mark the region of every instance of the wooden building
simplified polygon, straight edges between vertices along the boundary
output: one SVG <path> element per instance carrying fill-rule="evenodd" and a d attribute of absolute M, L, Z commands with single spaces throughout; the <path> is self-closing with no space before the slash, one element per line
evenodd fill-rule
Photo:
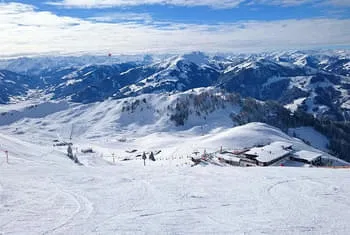
<path fill-rule="evenodd" d="M 254 161 L 255 161 L 256 165 L 263 166 L 268 166 L 289 156 L 290 156 L 293 150 L 292 148 L 292 144 L 278 141 L 262 147 L 255 147 L 244 153 L 245 157 Z"/>
<path fill-rule="evenodd" d="M 291 160 L 301 162 L 312 165 L 317 166 L 321 166 L 322 164 L 322 154 L 320 153 L 303 150 L 296 152 L 292 155 L 290 157 Z"/>

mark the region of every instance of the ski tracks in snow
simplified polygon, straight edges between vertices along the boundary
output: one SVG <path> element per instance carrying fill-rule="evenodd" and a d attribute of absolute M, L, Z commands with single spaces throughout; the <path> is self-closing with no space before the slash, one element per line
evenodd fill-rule
<path fill-rule="evenodd" d="M 275 215 L 283 219 L 281 222 L 281 227 L 272 229 L 263 230 L 260 232 L 274 233 L 278 232 L 285 233 L 316 233 L 329 231 L 330 232 L 340 232 L 349 230 L 350 226 L 345 227 L 337 222 L 343 220 L 342 216 L 340 215 L 335 218 L 329 218 L 328 211 L 323 208 L 341 212 L 343 208 L 348 208 L 350 205 L 350 198 L 345 198 L 343 197 L 339 200 L 333 200 L 337 190 L 343 190 L 339 187 L 332 185 L 321 178 L 314 178 L 303 176 L 297 178 L 279 181 L 273 183 L 263 188 L 262 194 L 265 199 L 265 202 L 269 203 L 278 213 Z M 330 220 L 334 220 L 332 228 L 324 227 L 324 224 Z M 345 212 L 346 217 L 350 216 L 350 213 Z M 325 195 L 330 195 L 330 197 L 325 197 Z"/>
<path fill-rule="evenodd" d="M 59 194 L 64 195 L 65 198 L 70 198 L 74 202 L 75 206 L 75 210 L 71 213 L 63 216 L 66 218 L 52 228 L 44 232 L 43 234 L 63 234 L 69 231 L 71 233 L 78 233 L 82 232 L 83 225 L 86 221 L 91 215 L 94 209 L 93 204 L 90 200 L 83 196 L 82 193 L 77 193 L 70 190 L 62 189 L 63 187 L 55 183 L 51 178 L 51 183 L 54 184 Z M 74 227 L 79 227 L 79 229 L 75 230 Z"/>
<path fill-rule="evenodd" d="M 142 231 L 137 225 L 134 221 L 143 210 L 143 207 L 148 204 L 151 199 L 151 195 L 147 186 L 143 181 L 136 183 L 134 179 L 121 178 L 121 182 L 114 182 L 113 188 L 114 187 L 116 202 L 114 202 L 114 206 L 113 211 L 111 215 L 102 219 L 95 223 L 94 228 L 92 231 L 94 233 L 103 233 L 100 231 L 122 232 L 129 232 L 133 233 Z M 129 228 L 125 227 L 125 222 L 128 221 L 135 224 L 135 228 Z"/>

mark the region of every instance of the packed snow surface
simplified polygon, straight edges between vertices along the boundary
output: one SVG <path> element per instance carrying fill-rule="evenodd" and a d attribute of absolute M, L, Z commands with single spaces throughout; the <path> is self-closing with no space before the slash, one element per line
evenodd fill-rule
<path fill-rule="evenodd" d="M 291 141 L 295 146 L 303 146 L 303 144 L 264 124 L 253 123 L 245 126 L 233 128 L 218 134 L 212 133 L 199 137 L 160 133 L 145 137 L 140 137 L 130 142 L 98 142 L 93 145 L 97 153 L 85 154 L 78 152 L 78 156 L 83 166 L 76 165 L 65 156 L 65 147 L 55 147 L 48 143 L 35 139 L 31 143 L 18 139 L 16 135 L 8 135 L 0 134 L 1 150 L 9 150 L 9 165 L 5 160 L 5 153 L 0 159 L 0 234 L 202 234 L 206 233 L 225 234 L 348 234 L 350 230 L 349 220 L 350 216 L 350 170 L 275 167 L 263 168 L 250 168 L 207 166 L 190 167 L 190 162 L 183 154 L 199 146 L 208 146 L 214 149 L 220 144 L 231 145 L 237 148 L 266 141 L 266 137 L 275 140 Z M 129 161 L 122 161 L 121 153 L 136 146 L 145 150 L 163 149 L 162 153 L 156 156 L 156 162 L 147 160 L 144 167 L 142 159 L 136 158 Z M 116 162 L 103 160 L 101 154 L 104 150 L 105 158 L 109 151 L 116 152 Z M 73 147 L 84 148 L 83 143 L 77 143 Z"/>
<path fill-rule="evenodd" d="M 162 165 L 148 161 L 144 167 L 142 160 L 119 162 L 114 165 L 100 162 L 97 156 L 90 158 L 90 163 L 83 166 L 75 165 L 58 150 L 52 147 L 41 147 L 6 136 L 0 135 L 2 147 L 11 150 L 9 165 L 2 158 L 0 165 L 0 234 L 202 234 L 207 233 L 214 234 L 349 234 L 350 230 L 349 220 L 350 216 L 350 170 L 275 167 L 265 168 L 244 168 L 211 166 L 203 167 L 176 166 L 164 161 Z M 83 161 L 85 156 L 80 156 Z"/>

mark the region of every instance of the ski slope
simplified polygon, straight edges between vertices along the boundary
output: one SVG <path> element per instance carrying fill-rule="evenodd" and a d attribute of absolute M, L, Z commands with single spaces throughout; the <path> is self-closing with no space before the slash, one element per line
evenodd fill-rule
<path fill-rule="evenodd" d="M 189 158 L 194 152 L 214 152 L 221 148 L 234 150 L 281 141 L 293 144 L 294 150 L 305 150 L 322 153 L 340 164 L 345 163 L 305 144 L 301 140 L 290 137 L 278 129 L 262 123 L 255 123 L 234 127 L 224 115 L 228 110 L 222 110 L 207 116 L 207 120 L 200 120 L 190 117 L 186 127 L 175 127 L 168 119 L 165 112 L 153 112 L 155 107 L 160 109 L 161 99 L 174 99 L 178 97 L 146 96 L 148 102 L 131 113 L 121 112 L 122 101 L 108 100 L 100 103 L 85 105 L 74 105 L 62 103 L 45 103 L 29 109 L 22 106 L 12 106 L 0 120 L 0 234 L 282 234 L 350 234 L 350 169 L 333 169 L 290 167 L 243 168 L 212 165 L 200 165 L 192 167 Z M 83 166 L 76 165 L 66 155 L 66 146 L 61 147 L 53 146 L 53 140 L 69 141 L 72 133 L 73 149 Z M 155 154 L 156 162 L 147 160 L 145 167 L 140 157 L 143 152 Z M 83 154 L 81 149 L 92 148 L 95 152 Z M 5 160 L 4 150 L 9 151 L 9 165 Z M 169 103 L 164 103 L 164 110 Z M 233 111 L 240 111 L 234 106 Z"/>
<path fill-rule="evenodd" d="M 9 165 L 1 155 L 0 166 L 0 234 L 206 234 L 349 234 L 350 230 L 349 220 L 350 216 L 350 171 L 346 169 L 337 170 L 331 169 L 272 167 L 266 168 L 246 168 L 207 166 L 191 167 L 186 164 L 180 164 L 180 160 L 159 160 L 155 162 L 147 161 L 144 168 L 142 160 L 118 161 L 114 164 L 105 161 L 97 154 L 77 154 L 85 166 L 78 166 L 65 156 L 64 148 L 29 143 L 12 136 L 0 134 L 1 148 L 10 151 Z M 252 125 L 240 128 L 241 134 L 249 135 L 248 129 L 256 133 Z M 204 137 L 207 141 L 212 140 L 214 137 Z"/>

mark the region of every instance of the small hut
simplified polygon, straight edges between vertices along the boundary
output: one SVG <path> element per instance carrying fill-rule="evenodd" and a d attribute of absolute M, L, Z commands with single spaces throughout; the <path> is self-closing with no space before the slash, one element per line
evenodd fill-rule
<path fill-rule="evenodd" d="M 322 154 L 320 153 L 303 150 L 296 152 L 290 157 L 291 160 L 300 162 L 308 164 L 317 166 L 321 166 L 322 164 Z"/>

